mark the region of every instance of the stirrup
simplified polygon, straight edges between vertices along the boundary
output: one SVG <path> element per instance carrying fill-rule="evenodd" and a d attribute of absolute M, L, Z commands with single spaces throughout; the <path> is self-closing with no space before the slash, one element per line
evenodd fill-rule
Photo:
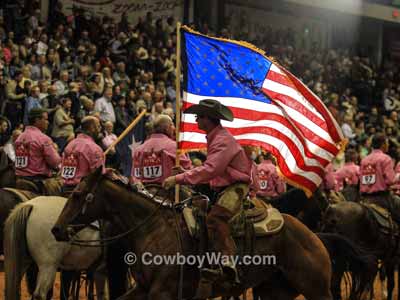
<path fill-rule="evenodd" d="M 234 284 L 240 284 L 240 282 L 237 270 L 234 266 L 235 265 L 224 265 L 221 267 L 216 268 L 218 269 L 206 268 L 202 268 L 200 271 L 201 277 L 207 280 L 214 282 L 218 280 L 225 279 Z"/>
<path fill-rule="evenodd" d="M 201 278 L 203 278 L 209 281 L 214 282 L 221 279 L 222 278 L 224 274 L 222 268 L 220 267 L 216 268 L 218 269 L 208 268 L 202 268 L 200 271 Z"/>

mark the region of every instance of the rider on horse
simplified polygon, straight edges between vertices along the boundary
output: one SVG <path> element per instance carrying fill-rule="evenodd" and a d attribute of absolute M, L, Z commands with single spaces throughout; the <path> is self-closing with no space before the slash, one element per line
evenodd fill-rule
<path fill-rule="evenodd" d="M 234 138 L 230 132 L 221 126 L 220 120 L 233 121 L 233 115 L 229 108 L 214 100 L 208 99 L 200 101 L 198 105 L 194 105 L 187 109 L 184 113 L 196 114 L 196 120 L 200 129 L 206 132 L 207 136 L 207 147 L 208 155 L 206 160 L 203 165 L 175 176 L 168 177 L 164 182 L 164 187 L 168 189 L 178 184 L 187 184 L 194 185 L 204 183 L 209 183 L 212 188 L 219 193 L 216 200 L 216 204 L 212 206 L 211 210 L 207 218 L 207 226 L 210 239 L 214 248 L 226 257 L 232 258 L 236 250 L 235 244 L 231 236 L 229 222 L 233 216 L 241 211 L 243 200 L 249 192 L 249 186 L 251 179 L 252 162 L 246 154 L 244 150 Z M 223 259 L 221 263 L 223 272 L 218 271 L 211 269 L 203 269 L 201 273 L 207 277 L 221 278 L 224 275 L 228 276 L 233 282 L 239 283 L 236 267 L 230 259 Z"/>
<path fill-rule="evenodd" d="M 46 194 L 49 193 L 42 182 L 45 181 L 52 177 L 53 171 L 58 169 L 61 159 L 53 142 L 45 133 L 48 127 L 48 114 L 46 110 L 39 108 L 33 108 L 29 113 L 28 117 L 29 125 L 21 135 L 16 139 L 15 146 L 16 157 L 15 162 L 17 181 L 17 188 L 27 189 L 37 193 Z"/>
<path fill-rule="evenodd" d="M 390 193 L 390 188 L 395 182 L 395 178 L 394 163 L 392 159 L 389 155 L 384 153 L 388 151 L 389 143 L 387 137 L 382 133 L 378 133 L 373 136 L 372 142 L 373 152 L 361 160 L 360 173 L 360 190 L 362 197 L 366 199 L 369 202 L 377 204 L 385 208 L 389 209 L 394 219 L 398 222 L 400 221 L 400 203 L 398 197 Z"/>
<path fill-rule="evenodd" d="M 82 133 L 81 133 L 67 145 L 63 153 L 61 168 L 61 175 L 64 181 L 63 190 L 63 195 L 68 196 L 83 177 L 85 177 L 98 168 L 105 165 L 105 157 L 102 148 L 94 142 L 97 140 L 101 130 L 101 126 L 99 121 L 96 117 L 88 116 L 81 120 Z"/>
<path fill-rule="evenodd" d="M 283 193 L 286 189 L 286 185 L 283 179 L 279 176 L 274 162 L 274 158 L 270 152 L 266 154 L 261 154 L 258 158 L 260 162 L 257 166 L 257 170 L 259 181 L 259 189 L 256 195 L 266 200 L 276 197 Z"/>
<path fill-rule="evenodd" d="M 348 149 L 345 154 L 345 164 L 339 169 L 335 172 L 336 184 L 336 191 L 342 191 L 344 187 L 349 186 L 358 186 L 360 172 L 360 168 L 357 164 L 358 155 L 355 149 Z"/>
<path fill-rule="evenodd" d="M 172 170 L 175 164 L 175 160 L 177 148 L 176 142 L 172 140 L 175 129 L 172 119 L 166 115 L 159 115 L 154 122 L 154 133 L 141 145 L 133 152 L 133 161 L 131 175 L 131 180 L 134 184 L 140 182 L 144 184 L 149 183 L 161 185 L 164 179 L 172 175 Z M 184 169 L 191 169 L 191 160 L 185 155 L 181 155 L 180 158 L 181 163 Z"/>

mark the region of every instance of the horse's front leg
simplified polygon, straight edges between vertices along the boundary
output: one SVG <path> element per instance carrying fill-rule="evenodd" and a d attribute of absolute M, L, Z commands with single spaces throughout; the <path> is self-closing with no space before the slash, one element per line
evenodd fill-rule
<path fill-rule="evenodd" d="M 33 294 L 33 299 L 36 300 L 46 300 L 49 291 L 53 285 L 55 280 L 57 269 L 56 267 L 51 265 L 52 266 L 40 266 L 39 269 L 37 280 L 36 288 Z"/>

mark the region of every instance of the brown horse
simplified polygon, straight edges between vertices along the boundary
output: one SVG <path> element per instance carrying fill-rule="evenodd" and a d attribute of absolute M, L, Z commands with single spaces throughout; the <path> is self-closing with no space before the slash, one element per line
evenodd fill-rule
<path fill-rule="evenodd" d="M 108 219 L 127 234 L 122 235 L 129 243 L 133 253 L 142 258 L 143 254 L 158 255 L 196 254 L 197 244 L 190 236 L 183 223 L 182 215 L 174 215 L 174 210 L 155 201 L 150 196 L 132 190 L 101 175 L 101 169 L 84 179 L 72 194 L 52 231 L 58 240 L 68 240 L 72 232 L 98 219 Z M 309 300 L 331 300 L 332 296 L 330 291 L 331 277 L 331 263 L 329 255 L 321 240 L 301 223 L 291 216 L 284 215 L 285 225 L 280 232 L 274 235 L 255 239 L 254 255 L 275 257 L 276 265 L 241 265 L 239 268 L 242 275 L 240 286 L 227 286 L 222 283 L 216 284 L 208 297 L 223 296 L 237 296 L 247 288 L 256 287 L 259 295 L 262 299 L 293 299 L 301 293 Z M 125 299 L 178 299 L 178 295 L 184 298 L 193 298 L 199 283 L 200 275 L 197 266 L 184 265 L 182 269 L 177 265 L 148 265 L 140 261 L 131 268 L 139 285 Z M 181 278 L 182 287 L 176 278 Z M 239 248 L 242 241 L 237 241 Z"/>
<path fill-rule="evenodd" d="M 322 220 L 324 232 L 337 233 L 345 236 L 362 247 L 367 251 L 376 256 L 376 258 L 382 261 L 385 268 L 388 279 L 387 289 L 388 295 L 388 299 L 392 299 L 393 290 L 395 285 L 394 280 L 395 280 L 394 271 L 395 267 L 398 262 L 398 258 L 400 254 L 400 249 L 398 232 L 391 233 L 390 230 L 382 231 L 380 226 L 371 210 L 365 205 L 361 203 L 351 202 L 342 202 L 336 204 L 330 205 L 326 211 Z M 398 298 L 400 299 L 400 294 Z"/>
<path fill-rule="evenodd" d="M 16 179 L 14 166 L 13 162 L 9 159 L 7 155 L 4 151 L 0 151 L 0 188 L 5 187 L 15 187 L 16 183 Z"/>

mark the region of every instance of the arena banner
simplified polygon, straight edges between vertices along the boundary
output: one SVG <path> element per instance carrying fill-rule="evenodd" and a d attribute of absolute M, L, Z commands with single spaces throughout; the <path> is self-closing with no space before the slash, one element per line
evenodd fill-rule
<path fill-rule="evenodd" d="M 71 15 L 72 13 L 73 7 L 78 7 L 90 12 L 97 16 L 106 16 L 113 17 L 116 22 L 120 21 L 121 16 L 125 11 L 128 15 L 128 19 L 133 25 L 138 21 L 139 17 L 144 17 L 148 11 L 153 12 L 154 19 L 161 18 L 165 19 L 170 16 L 173 16 L 175 20 L 179 21 L 183 20 L 184 0 L 139 0 L 135 1 L 123 0 L 63 0 L 63 10 L 66 15 Z"/>

